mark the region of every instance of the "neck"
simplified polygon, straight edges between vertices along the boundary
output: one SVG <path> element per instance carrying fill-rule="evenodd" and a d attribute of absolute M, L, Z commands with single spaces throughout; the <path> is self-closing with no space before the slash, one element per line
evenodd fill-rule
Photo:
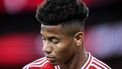
<path fill-rule="evenodd" d="M 88 56 L 84 48 L 85 47 L 80 47 L 82 48 L 78 48 L 80 49 L 70 58 L 66 64 L 64 64 L 63 68 L 64 66 L 66 67 L 61 69 L 79 69 L 84 65 L 87 60 Z"/>

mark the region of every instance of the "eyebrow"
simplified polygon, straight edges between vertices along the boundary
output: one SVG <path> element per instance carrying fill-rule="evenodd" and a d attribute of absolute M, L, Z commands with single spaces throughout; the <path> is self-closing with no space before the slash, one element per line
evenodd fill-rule
<path fill-rule="evenodd" d="M 51 36 L 53 37 L 49 37 L 46 39 L 50 40 L 54 39 L 59 40 L 58 38 Z"/>
<path fill-rule="evenodd" d="M 40 35 L 43 36 L 41 32 L 40 31 Z"/>

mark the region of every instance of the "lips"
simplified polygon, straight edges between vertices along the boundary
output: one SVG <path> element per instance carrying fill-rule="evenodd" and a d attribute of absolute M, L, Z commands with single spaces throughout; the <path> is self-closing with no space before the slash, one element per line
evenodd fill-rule
<path fill-rule="evenodd" d="M 46 56 L 47 60 L 50 61 L 54 66 L 55 64 L 55 58 L 50 56 Z"/>
<path fill-rule="evenodd" d="M 51 56 L 47 56 L 46 54 L 46 58 L 55 58 Z"/>
<path fill-rule="evenodd" d="M 53 59 L 51 58 L 47 58 L 48 61 L 52 62 Z"/>
<path fill-rule="evenodd" d="M 47 60 L 51 60 L 55 57 L 50 56 L 46 56 Z"/>

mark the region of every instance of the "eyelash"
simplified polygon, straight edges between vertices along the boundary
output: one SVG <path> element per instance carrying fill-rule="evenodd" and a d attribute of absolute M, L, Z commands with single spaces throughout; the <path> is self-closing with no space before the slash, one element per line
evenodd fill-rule
<path fill-rule="evenodd" d="M 56 44 L 59 42 L 58 40 L 54 39 L 51 40 L 51 41 Z"/>
<path fill-rule="evenodd" d="M 43 38 L 41 39 L 45 41 L 46 39 L 44 37 L 40 37 Z"/>
<path fill-rule="evenodd" d="M 57 39 L 50 39 L 48 40 L 56 44 L 59 42 Z M 43 41 L 47 41 L 46 40 L 43 36 L 42 39 Z"/>

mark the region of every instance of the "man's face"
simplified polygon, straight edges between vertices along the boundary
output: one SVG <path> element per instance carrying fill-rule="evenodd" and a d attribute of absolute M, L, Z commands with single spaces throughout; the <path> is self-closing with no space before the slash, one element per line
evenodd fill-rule
<path fill-rule="evenodd" d="M 67 35 L 62 31 L 61 30 L 62 26 L 61 28 L 61 25 L 51 26 L 42 25 L 41 28 L 41 33 L 43 41 L 43 49 L 42 49 L 44 52 L 46 57 L 47 57 L 49 61 L 52 61 L 50 62 L 54 65 L 62 63 L 67 63 L 67 61 L 71 58 L 72 58 L 76 51 L 76 45 L 75 47 L 74 37 L 69 36 Z"/>

